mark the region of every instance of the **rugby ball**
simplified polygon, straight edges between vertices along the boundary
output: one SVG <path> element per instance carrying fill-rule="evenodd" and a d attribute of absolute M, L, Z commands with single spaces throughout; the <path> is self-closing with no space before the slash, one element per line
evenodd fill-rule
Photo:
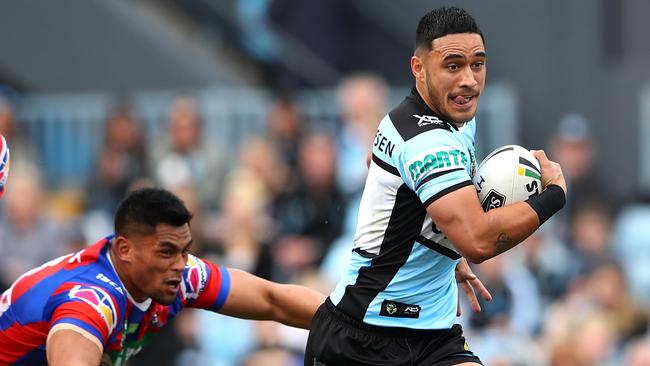
<path fill-rule="evenodd" d="M 538 194 L 542 191 L 540 164 L 529 150 L 517 145 L 506 145 L 494 150 L 480 163 L 473 176 L 473 184 L 477 190 L 478 196 L 484 211 L 522 201 Z"/>
<path fill-rule="evenodd" d="M 10 166 L 9 158 L 10 160 L 9 154 L 10 156 L 9 148 L 5 139 L 1 134 L 0 137 L 0 198 L 4 194 L 9 172 L 9 164 Z"/>

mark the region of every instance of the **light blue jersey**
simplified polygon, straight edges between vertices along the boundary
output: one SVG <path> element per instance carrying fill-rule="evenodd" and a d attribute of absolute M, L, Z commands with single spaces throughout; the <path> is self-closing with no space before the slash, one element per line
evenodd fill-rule
<path fill-rule="evenodd" d="M 425 329 L 449 329 L 456 321 L 458 291 L 454 276 L 456 263 L 461 258 L 453 245 L 438 228 L 426 212 L 426 207 L 438 198 L 457 189 L 470 185 L 475 162 L 474 153 L 475 120 L 471 120 L 459 128 L 435 115 L 426 105 L 414 87 L 411 94 L 381 121 L 375 138 L 372 159 L 360 206 L 351 262 L 330 298 L 339 309 L 352 317 L 371 325 Z"/>

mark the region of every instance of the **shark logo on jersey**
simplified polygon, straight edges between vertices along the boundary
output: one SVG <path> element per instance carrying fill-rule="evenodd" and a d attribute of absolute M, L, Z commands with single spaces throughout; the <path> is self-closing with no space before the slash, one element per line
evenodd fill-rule
<path fill-rule="evenodd" d="M 95 286 L 76 285 L 69 291 L 68 298 L 79 300 L 89 305 L 99 313 L 109 329 L 109 333 L 112 332 L 117 324 L 117 310 L 110 295 L 102 288 Z"/>
<path fill-rule="evenodd" d="M 413 117 L 417 118 L 418 122 L 417 123 L 419 127 L 422 127 L 427 125 L 436 124 L 441 125 L 445 123 L 437 117 L 436 116 L 426 115 L 420 115 L 414 114 Z"/>

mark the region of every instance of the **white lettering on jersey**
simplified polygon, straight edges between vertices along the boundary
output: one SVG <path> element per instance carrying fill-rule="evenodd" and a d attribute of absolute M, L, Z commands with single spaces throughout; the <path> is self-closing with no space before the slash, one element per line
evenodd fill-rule
<path fill-rule="evenodd" d="M 444 122 L 437 117 L 436 116 L 426 115 L 419 115 L 415 114 L 412 116 L 418 119 L 417 125 L 420 127 L 433 124 L 442 125 Z"/>

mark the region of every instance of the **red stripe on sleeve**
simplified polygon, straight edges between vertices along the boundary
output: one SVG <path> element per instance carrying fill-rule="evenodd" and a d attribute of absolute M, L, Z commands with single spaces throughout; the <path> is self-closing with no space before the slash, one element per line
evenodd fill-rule
<path fill-rule="evenodd" d="M 197 299 L 193 304 L 190 304 L 191 307 L 206 309 L 211 309 L 215 302 L 222 286 L 222 279 L 221 268 L 215 264 L 205 260 L 201 259 L 207 266 L 209 270 L 209 276 L 205 287 Z"/>
<path fill-rule="evenodd" d="M 82 322 L 84 325 L 76 324 L 93 334 L 99 333 L 102 336 L 100 340 L 105 347 L 107 343 L 109 335 L 109 330 L 105 320 L 97 311 L 95 308 L 83 302 L 77 301 L 71 301 L 63 304 L 56 309 L 51 319 L 50 325 L 54 325 L 60 319 L 68 318 L 75 319 Z"/>

